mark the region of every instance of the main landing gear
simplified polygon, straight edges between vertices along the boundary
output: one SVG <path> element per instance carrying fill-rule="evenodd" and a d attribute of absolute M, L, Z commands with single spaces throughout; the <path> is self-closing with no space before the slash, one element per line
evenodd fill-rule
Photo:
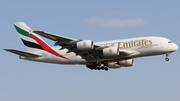
<path fill-rule="evenodd" d="M 165 59 L 168 63 L 169 60 L 168 55 L 169 57 L 170 53 L 166 53 L 166 58 Z"/>
<path fill-rule="evenodd" d="M 104 70 L 108 71 L 108 67 L 104 66 L 102 66 L 99 64 L 87 64 L 86 67 L 92 70 Z"/>

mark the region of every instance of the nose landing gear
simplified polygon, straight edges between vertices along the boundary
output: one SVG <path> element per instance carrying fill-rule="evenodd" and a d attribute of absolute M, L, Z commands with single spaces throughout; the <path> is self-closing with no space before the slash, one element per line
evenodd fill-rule
<path fill-rule="evenodd" d="M 169 60 L 168 55 L 169 57 L 170 53 L 166 53 L 166 58 L 165 59 L 168 63 Z"/>
<path fill-rule="evenodd" d="M 168 62 L 169 60 L 169 58 L 164 59 Z"/>

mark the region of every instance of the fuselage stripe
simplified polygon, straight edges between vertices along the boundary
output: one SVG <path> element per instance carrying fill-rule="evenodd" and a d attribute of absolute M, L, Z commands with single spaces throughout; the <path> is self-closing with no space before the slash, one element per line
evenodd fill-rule
<path fill-rule="evenodd" d="M 33 39 L 33 37 L 26 31 L 20 28 L 15 25 L 14 25 L 18 33 L 20 33 L 20 34 L 28 37 Z"/>
<path fill-rule="evenodd" d="M 39 44 L 27 41 L 21 38 L 21 39 L 25 46 L 33 48 L 37 48 L 43 50 L 44 50 Z"/>
<path fill-rule="evenodd" d="M 61 55 L 55 51 L 48 45 L 40 39 L 34 35 L 30 33 L 30 34 L 40 45 L 44 50 L 52 54 L 65 59 L 69 59 Z"/>

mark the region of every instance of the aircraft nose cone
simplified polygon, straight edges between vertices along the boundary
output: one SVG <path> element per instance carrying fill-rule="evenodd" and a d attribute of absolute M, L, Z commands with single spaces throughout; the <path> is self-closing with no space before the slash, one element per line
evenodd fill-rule
<path fill-rule="evenodd" d="M 178 48 L 178 47 L 175 43 L 174 48 L 175 52 Z"/>
<path fill-rule="evenodd" d="M 177 50 L 178 48 L 178 46 L 174 43 L 170 44 L 169 45 L 169 49 L 173 52 Z"/>

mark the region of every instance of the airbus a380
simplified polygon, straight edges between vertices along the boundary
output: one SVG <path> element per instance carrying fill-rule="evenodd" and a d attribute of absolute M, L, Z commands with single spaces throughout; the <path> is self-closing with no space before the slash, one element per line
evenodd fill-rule
<path fill-rule="evenodd" d="M 16 54 L 19 55 L 19 58 L 22 59 L 33 61 L 49 63 L 62 64 L 77 64 L 86 65 L 86 67 L 92 70 L 108 70 L 108 68 L 116 68 L 133 66 L 134 62 L 134 58 L 141 57 L 157 55 L 166 54 L 166 59 L 164 60 L 169 61 L 168 57 L 170 53 L 175 52 L 178 48 L 178 46 L 174 43 L 172 43 L 169 39 L 161 37 L 145 37 L 126 39 L 110 41 L 98 42 L 94 42 L 91 40 L 81 40 L 69 38 L 57 35 L 42 31 L 35 31 L 30 29 L 25 23 L 21 22 L 16 22 L 18 23 L 14 23 L 14 25 L 18 33 L 28 52 L 23 51 L 14 49 L 3 49 L 5 50 Z M 58 45 L 61 47 L 52 47 L 50 46 L 37 35 L 40 35 L 51 40 L 55 41 L 55 46 Z"/>

